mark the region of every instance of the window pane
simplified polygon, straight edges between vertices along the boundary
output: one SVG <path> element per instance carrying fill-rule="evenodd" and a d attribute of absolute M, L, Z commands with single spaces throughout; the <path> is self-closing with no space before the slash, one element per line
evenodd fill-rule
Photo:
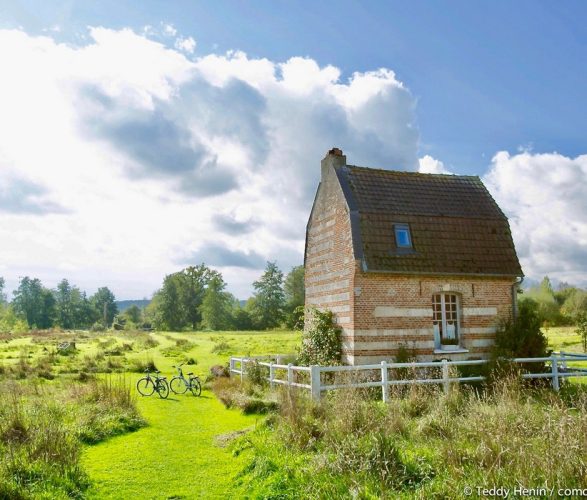
<path fill-rule="evenodd" d="M 411 241 L 409 226 L 405 225 L 395 225 L 395 231 L 396 245 L 399 247 L 408 247 L 408 248 L 412 246 Z"/>

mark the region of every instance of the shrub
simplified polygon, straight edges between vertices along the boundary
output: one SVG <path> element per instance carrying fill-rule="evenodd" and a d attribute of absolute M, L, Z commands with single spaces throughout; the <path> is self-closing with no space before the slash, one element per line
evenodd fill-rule
<path fill-rule="evenodd" d="M 220 365 L 215 365 L 210 368 L 210 374 L 213 378 L 224 377 L 229 377 L 230 375 L 228 368 L 224 366 Z"/>
<path fill-rule="evenodd" d="M 541 319 L 538 313 L 538 305 L 533 299 L 526 299 L 519 302 L 517 316 L 515 320 L 509 319 L 500 325 L 496 334 L 494 352 L 495 356 L 508 358 L 517 357 L 549 357 L 551 352 L 548 348 L 548 341 L 546 337 L 540 329 L 541 323 Z"/>
<path fill-rule="evenodd" d="M 341 329 L 334 322 L 332 310 L 323 311 L 313 308 L 308 311 L 309 328 L 304 332 L 302 340 L 302 345 L 299 352 L 299 362 L 304 365 L 319 365 L 323 366 L 340 364 L 341 360 L 342 347 L 341 338 Z"/>
<path fill-rule="evenodd" d="M 244 414 L 258 413 L 262 414 L 274 411 L 278 408 L 278 402 L 265 398 L 263 394 L 256 391 L 249 383 L 241 384 L 240 380 L 233 378 L 220 377 L 215 379 L 212 384 L 212 390 L 221 402 L 228 408 L 240 408 Z"/>
<path fill-rule="evenodd" d="M 253 384 L 258 386 L 263 387 L 267 386 L 268 382 L 267 378 L 269 374 L 267 367 L 263 366 L 256 360 L 246 364 L 246 376 L 249 382 Z"/>
<path fill-rule="evenodd" d="M 225 341 L 220 341 L 215 344 L 211 350 L 212 353 L 221 354 L 227 354 L 231 353 L 233 349 L 232 345 Z"/>
<path fill-rule="evenodd" d="M 106 326 L 103 322 L 99 321 L 97 321 L 90 327 L 90 331 L 93 332 L 102 332 L 106 331 L 107 327 Z"/>
<path fill-rule="evenodd" d="M 152 358 L 138 359 L 140 358 L 134 358 L 130 361 L 129 371 L 137 373 L 142 373 L 148 370 L 151 372 L 157 371 L 157 368 Z"/>

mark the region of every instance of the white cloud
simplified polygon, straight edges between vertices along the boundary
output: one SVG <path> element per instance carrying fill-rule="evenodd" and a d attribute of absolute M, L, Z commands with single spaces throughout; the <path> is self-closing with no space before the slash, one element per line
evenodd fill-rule
<path fill-rule="evenodd" d="M 175 41 L 174 45 L 177 49 L 189 54 L 193 54 L 196 46 L 196 41 L 191 37 L 178 37 Z"/>
<path fill-rule="evenodd" d="M 177 30 L 173 25 L 173 24 L 164 23 L 163 25 L 162 23 L 163 33 L 166 35 L 171 37 L 175 37 L 177 34 Z"/>
<path fill-rule="evenodd" d="M 295 57 L 283 62 L 251 58 L 237 51 L 222 55 L 212 54 L 190 60 L 181 52 L 195 47 L 195 41 L 177 49 L 158 42 L 151 26 L 140 35 L 126 28 L 118 31 L 97 27 L 90 29 L 91 40 L 86 46 L 74 47 L 57 43 L 50 37 L 34 37 L 17 30 L 0 30 L 0 45 L 12 48 L 0 53 L 0 179 L 27 180 L 18 188 L 28 196 L 29 205 L 20 205 L 0 188 L 0 236 L 4 274 L 13 285 L 19 275 L 32 274 L 52 286 L 64 276 L 90 291 L 107 283 L 122 298 L 143 297 L 159 286 L 164 275 L 177 269 L 179 260 L 197 261 L 213 254 L 232 291 L 245 298 L 263 260 L 276 258 L 285 270 L 302 261 L 304 230 L 319 175 L 319 162 L 328 149 L 338 145 L 357 164 L 416 170 L 418 140 L 413 97 L 389 69 L 354 74 L 349 81 L 340 81 L 340 71 L 332 66 L 320 67 L 313 59 Z M 169 45 L 178 39 L 174 26 L 161 27 Z"/>
<path fill-rule="evenodd" d="M 570 158 L 557 153 L 545 154 L 533 154 L 527 151 L 513 156 L 502 150 L 494 156 L 490 169 L 483 180 L 502 209 L 510 218 L 510 224 L 525 275 L 537 279 L 547 274 L 553 278 L 577 284 L 587 285 L 587 155 Z"/>
<path fill-rule="evenodd" d="M 452 174 L 452 172 L 448 171 L 444 166 L 443 162 L 434 158 L 429 155 L 426 155 L 418 160 L 419 166 L 418 170 L 420 173 L 437 174 Z"/>

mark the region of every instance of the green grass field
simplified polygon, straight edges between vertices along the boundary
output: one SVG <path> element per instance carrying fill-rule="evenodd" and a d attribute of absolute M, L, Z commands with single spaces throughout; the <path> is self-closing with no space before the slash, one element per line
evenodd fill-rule
<path fill-rule="evenodd" d="M 226 448 L 228 442 L 242 431 L 254 428 L 262 417 L 242 414 L 239 410 L 227 410 L 206 388 L 198 398 L 188 393 L 178 396 L 171 394 L 167 400 L 161 400 L 158 396 L 142 397 L 137 394 L 137 406 L 149 425 L 134 432 L 121 435 L 83 449 L 82 463 L 93 484 L 87 492 L 89 498 L 110 498 L 114 499 L 145 498 L 161 499 L 174 498 L 226 498 L 237 494 L 233 489 L 233 479 L 243 466 L 242 459 L 233 456 Z M 15 365 L 24 357 L 32 364 L 63 339 L 75 340 L 78 352 L 75 357 L 77 363 L 107 352 L 105 357 L 133 388 L 141 374 L 128 372 L 125 368 L 135 360 L 143 362 L 153 361 L 159 370 L 170 380 L 175 371 L 171 366 L 187 359 L 197 360 L 197 365 L 184 365 L 184 373 L 192 371 L 204 380 L 212 365 L 225 365 L 231 354 L 265 354 L 294 352 L 300 340 L 299 334 L 287 331 L 269 332 L 159 333 L 134 335 L 126 332 L 91 334 L 84 332 L 73 334 L 54 334 L 41 338 L 28 336 L 0 342 L 0 365 Z M 69 365 L 75 361 L 65 357 L 55 367 L 55 380 L 40 380 L 42 384 L 53 385 L 59 379 L 71 377 Z M 100 373 L 98 377 L 119 377 Z M 122 351 L 123 356 L 108 355 Z"/>
<path fill-rule="evenodd" d="M 137 395 L 137 407 L 149 425 L 135 431 L 113 437 L 94 445 L 84 445 L 81 462 L 92 484 L 86 492 L 88 498 L 103 499 L 150 498 L 154 499 L 233 498 L 246 496 L 245 486 L 234 480 L 247 464 L 247 452 L 235 457 L 227 446 L 241 432 L 260 427 L 265 418 L 257 415 L 245 415 L 238 410 L 227 410 L 208 389 L 198 399 L 190 394 L 179 396 L 171 394 L 167 400 L 162 400 L 155 395 L 147 398 Z M 81 371 L 97 371 L 100 378 L 121 377 L 133 387 L 141 374 L 130 370 L 134 364 L 153 362 L 169 380 L 174 374 L 173 365 L 186 360 L 197 363 L 184 366 L 184 373 L 192 371 L 204 379 L 213 365 L 225 365 L 231 355 L 293 353 L 300 342 L 300 335 L 289 331 L 270 332 L 219 332 L 177 333 L 157 332 L 152 334 L 124 332 L 90 333 L 86 332 L 50 333 L 37 336 L 27 335 L 16 338 L 4 337 L 0 342 L 0 367 L 16 366 L 24 360 L 31 364 L 39 362 L 63 340 L 75 341 L 78 351 L 75 356 L 58 356 L 54 361 L 51 377 L 28 379 L 22 383 L 52 387 L 75 381 Z M 571 328 L 552 328 L 547 331 L 551 349 L 572 352 L 582 352 L 581 338 Z M 102 373 L 106 371 L 117 372 L 121 375 Z"/>

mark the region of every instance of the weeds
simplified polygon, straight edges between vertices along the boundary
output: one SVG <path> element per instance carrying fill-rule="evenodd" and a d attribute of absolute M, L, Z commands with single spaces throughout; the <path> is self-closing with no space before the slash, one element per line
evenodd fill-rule
<path fill-rule="evenodd" d="M 232 354 L 233 348 L 231 344 L 225 341 L 221 341 L 215 343 L 211 350 L 212 353 L 224 355 L 228 354 Z"/>
<path fill-rule="evenodd" d="M 279 413 L 267 422 L 272 430 L 260 429 L 243 438 L 252 452 L 248 467 L 241 476 L 241 481 L 248 482 L 254 496 L 288 498 L 359 498 L 436 497 L 460 497 L 465 486 L 473 484 L 482 487 L 498 484 L 506 487 L 520 485 L 587 488 L 587 464 L 583 456 L 587 443 L 587 391 L 576 388 L 556 394 L 549 390 L 526 387 L 512 376 L 495 381 L 492 387 L 482 392 L 474 388 L 460 387 L 445 395 L 440 388 L 417 386 L 390 391 L 390 401 L 387 405 L 369 398 L 369 394 L 350 389 L 332 392 L 318 404 L 295 391 L 283 391 L 279 400 Z"/>

